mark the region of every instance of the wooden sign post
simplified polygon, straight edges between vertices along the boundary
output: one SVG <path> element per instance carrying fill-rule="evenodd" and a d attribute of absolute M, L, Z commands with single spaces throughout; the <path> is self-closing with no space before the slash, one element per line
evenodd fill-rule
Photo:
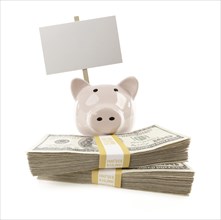
<path fill-rule="evenodd" d="M 83 73 L 83 77 L 85 81 L 87 81 L 89 84 L 89 79 L 88 70 L 86 69 L 82 69 Z M 79 21 L 79 16 L 74 16 L 74 18 L 75 22 Z"/>

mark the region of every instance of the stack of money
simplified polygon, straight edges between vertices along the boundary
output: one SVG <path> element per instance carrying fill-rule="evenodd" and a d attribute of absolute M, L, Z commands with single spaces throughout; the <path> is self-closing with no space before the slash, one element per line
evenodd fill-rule
<path fill-rule="evenodd" d="M 151 191 L 186 195 L 190 193 L 194 172 L 184 163 L 188 158 L 188 147 L 190 142 L 190 138 L 167 130 L 155 125 L 129 133 L 113 135 L 98 136 L 92 137 L 88 136 L 66 135 L 49 135 L 42 140 L 34 149 L 28 152 L 28 157 L 30 169 L 33 175 L 41 179 L 59 181 L 66 181 L 76 183 L 90 183 L 108 185 L 130 189 Z"/>
<path fill-rule="evenodd" d="M 77 172 L 93 170 L 100 168 L 117 168 L 121 167 L 134 168 L 145 165 L 168 162 L 186 161 L 188 158 L 188 153 L 187 151 L 190 140 L 188 137 L 172 132 L 155 125 L 129 133 L 110 136 L 91 137 L 87 136 L 65 135 L 49 135 L 36 147 L 32 150 L 28 152 L 28 158 L 31 171 L 34 176 L 55 175 Z M 124 156 L 121 160 L 124 164 L 118 164 L 119 161 L 116 162 L 116 158 L 111 154 L 114 154 L 111 149 L 113 149 L 115 144 L 121 145 Z M 109 148 L 103 149 L 98 146 L 106 144 Z M 113 159 L 109 161 L 109 165 L 104 160 L 108 157 Z M 119 153 L 119 148 L 115 151 Z M 107 157 L 108 151 L 110 155 Z"/>
<path fill-rule="evenodd" d="M 104 169 L 97 171 L 89 171 L 65 174 L 61 175 L 57 175 L 39 176 L 38 179 L 48 180 L 69 182 L 76 183 L 95 183 L 114 186 L 129 189 L 169 193 L 187 195 L 190 193 L 193 180 L 194 172 L 184 163 L 180 162 L 178 163 L 168 163 L 142 166 L 135 169 L 118 169 L 114 170 L 110 169 Z M 114 172 L 121 172 L 120 176 L 121 180 L 117 181 L 116 175 L 110 175 Z M 96 175 L 100 175 L 96 182 Z"/>

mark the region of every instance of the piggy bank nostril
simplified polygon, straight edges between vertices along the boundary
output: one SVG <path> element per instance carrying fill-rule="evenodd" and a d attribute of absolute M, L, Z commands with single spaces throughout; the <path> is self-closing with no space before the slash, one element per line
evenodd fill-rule
<path fill-rule="evenodd" d="M 116 119 L 114 117 L 110 117 L 110 118 L 108 119 L 112 121 Z"/>
<path fill-rule="evenodd" d="M 97 120 L 98 121 L 102 121 L 102 117 L 98 117 Z"/>

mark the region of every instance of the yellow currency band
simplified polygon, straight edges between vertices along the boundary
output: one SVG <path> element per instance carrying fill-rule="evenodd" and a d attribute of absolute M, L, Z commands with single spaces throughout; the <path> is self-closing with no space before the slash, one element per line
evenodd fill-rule
<path fill-rule="evenodd" d="M 116 187 L 120 188 L 121 186 L 122 173 L 122 169 L 106 169 L 106 171 L 103 169 L 99 169 L 101 170 L 93 170 L 91 176 L 92 183 L 95 184 L 107 185 Z M 114 171 L 110 174 L 104 172 L 106 172 L 111 171 L 109 170 Z M 102 173 L 103 172 L 105 173 Z"/>
<path fill-rule="evenodd" d="M 98 184 L 98 171 L 100 170 L 93 170 L 92 173 L 91 177 L 92 179 L 92 183 L 94 184 Z"/>
<path fill-rule="evenodd" d="M 115 135 L 111 135 L 113 138 L 118 144 L 121 148 L 124 154 L 123 168 L 124 167 L 129 167 L 130 161 L 130 152 L 126 145 Z"/>
<path fill-rule="evenodd" d="M 119 146 L 121 149 L 123 153 L 123 163 L 121 167 L 125 167 L 123 168 L 129 167 L 130 161 L 130 152 L 126 145 L 115 135 L 111 135 L 111 136 Z M 98 147 L 99 153 L 99 168 L 106 168 L 106 162 L 107 156 L 104 145 L 103 144 L 101 141 L 99 136 L 95 136 L 95 141 Z"/>
<path fill-rule="evenodd" d="M 99 168 L 105 168 L 106 164 L 106 152 L 102 143 L 99 137 L 100 136 L 95 136 L 95 141 L 98 147 L 99 153 Z"/>
<path fill-rule="evenodd" d="M 116 187 L 120 188 L 121 186 L 122 172 L 122 170 L 120 169 L 116 169 L 115 178 L 115 187 Z"/>

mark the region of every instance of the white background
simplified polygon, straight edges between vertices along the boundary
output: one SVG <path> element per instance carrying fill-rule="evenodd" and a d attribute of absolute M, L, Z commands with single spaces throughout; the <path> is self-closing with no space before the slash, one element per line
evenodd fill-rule
<path fill-rule="evenodd" d="M 220 1 L 192 1 L 104 2 L 9 2 L 3 1 L 1 7 L 1 17 L 2 39 L 1 52 L 2 56 L 1 77 L 1 132 L 1 219 L 78 219 L 82 218 L 95 219 L 105 218 L 148 219 L 220 219 L 220 213 L 220 72 Z M 30 174 L 26 155 L 26 151 L 34 146 L 47 133 L 64 134 L 77 134 L 74 119 L 74 109 L 75 105 L 70 90 L 70 83 L 73 78 L 82 76 L 81 71 L 63 73 L 47 76 L 44 64 L 39 32 L 38 27 L 69 22 L 77 15 L 79 15 L 81 20 L 116 15 L 123 59 L 123 64 L 114 65 L 89 69 L 91 84 L 117 83 L 125 77 L 132 75 L 136 76 L 140 83 L 139 91 L 135 102 L 136 108 L 136 119 L 134 130 L 154 124 L 188 135 L 192 138 L 189 154 L 189 163 L 196 173 L 192 191 L 189 197 L 120 189 L 102 186 L 50 182 L 37 180 Z"/>

